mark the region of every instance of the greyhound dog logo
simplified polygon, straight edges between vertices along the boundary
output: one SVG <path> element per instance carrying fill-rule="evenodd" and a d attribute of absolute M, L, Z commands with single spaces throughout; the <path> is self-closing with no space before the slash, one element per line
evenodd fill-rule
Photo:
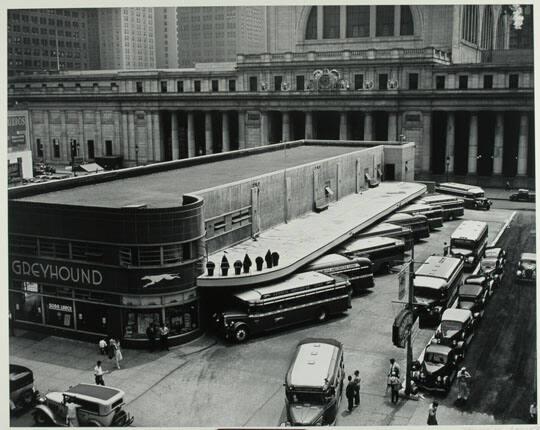
<path fill-rule="evenodd" d="M 146 288 L 154 285 L 157 284 L 162 281 L 170 281 L 176 279 L 180 279 L 180 278 L 179 274 L 160 274 L 158 275 L 149 275 L 141 278 L 141 281 L 146 281 L 148 282 L 144 284 L 142 288 Z"/>

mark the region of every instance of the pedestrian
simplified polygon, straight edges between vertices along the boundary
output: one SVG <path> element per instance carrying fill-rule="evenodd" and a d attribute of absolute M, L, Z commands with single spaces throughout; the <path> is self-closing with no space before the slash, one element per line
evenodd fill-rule
<path fill-rule="evenodd" d="M 108 373 L 108 371 L 104 371 L 102 367 L 102 363 L 101 361 L 97 361 L 97 363 L 95 367 L 94 368 L 95 381 L 96 385 L 106 385 L 104 384 L 103 375 L 106 373 Z"/>
<path fill-rule="evenodd" d="M 352 375 L 348 375 L 348 383 L 346 387 L 346 395 L 348 402 L 348 409 L 349 413 L 351 413 L 353 408 L 354 397 L 355 393 L 355 385 L 352 379 Z"/>
<path fill-rule="evenodd" d="M 508 182 L 507 180 L 505 186 L 506 190 L 510 190 L 511 188 L 509 180 Z"/>
<path fill-rule="evenodd" d="M 430 405 L 428 413 L 427 425 L 438 425 L 436 414 L 438 406 L 438 402 L 435 401 Z"/>
<path fill-rule="evenodd" d="M 160 326 L 160 336 L 161 348 L 166 350 L 169 351 L 168 338 L 169 330 L 166 324 L 162 323 Z"/>
<path fill-rule="evenodd" d="M 66 415 L 66 425 L 69 427 L 77 427 L 79 426 L 77 414 L 77 408 L 80 406 L 74 403 L 72 398 L 68 398 L 65 405 L 66 405 L 67 410 Z"/>
<path fill-rule="evenodd" d="M 462 367 L 457 373 L 458 389 L 458 396 L 457 400 L 459 403 L 463 403 L 467 402 L 470 392 L 469 383 L 470 385 L 471 376 L 469 372 L 467 371 L 466 367 Z"/>
<path fill-rule="evenodd" d="M 360 387 L 361 379 L 359 375 L 359 370 L 355 370 L 354 372 L 354 376 L 353 381 L 355 385 L 354 398 L 354 404 L 355 406 L 359 406 L 360 402 Z"/>
<path fill-rule="evenodd" d="M 401 382 L 396 372 L 393 372 L 391 376 L 390 375 L 391 396 L 391 401 L 394 405 L 398 402 L 399 396 L 399 391 L 401 387 Z"/>
<path fill-rule="evenodd" d="M 110 338 L 109 343 L 108 351 L 108 355 L 109 359 L 111 359 L 115 356 L 116 348 L 116 342 L 114 338 Z"/>
<path fill-rule="evenodd" d="M 101 355 L 105 355 L 107 352 L 107 343 L 105 339 L 101 339 L 99 342 L 99 347 Z"/>
<path fill-rule="evenodd" d="M 530 405 L 529 412 L 529 423 L 532 424 L 536 424 L 537 422 L 537 405 L 536 401 L 532 401 L 534 402 Z"/>
<path fill-rule="evenodd" d="M 120 341 L 116 342 L 115 354 L 115 358 L 117 369 L 120 369 L 120 365 L 119 362 L 123 360 L 123 356 L 120 347 Z"/>
<path fill-rule="evenodd" d="M 388 376 L 392 376 L 391 375 L 394 371 L 399 378 L 400 375 L 400 368 L 398 364 L 396 362 L 394 358 L 391 358 L 390 361 L 391 366 L 390 367 L 388 374 Z"/>
<path fill-rule="evenodd" d="M 146 331 L 146 333 L 149 343 L 150 352 L 153 352 L 155 347 L 155 332 L 154 325 L 152 322 L 148 327 Z"/>
<path fill-rule="evenodd" d="M 447 242 L 444 242 L 443 249 L 443 256 L 448 256 L 449 254 L 449 246 Z"/>

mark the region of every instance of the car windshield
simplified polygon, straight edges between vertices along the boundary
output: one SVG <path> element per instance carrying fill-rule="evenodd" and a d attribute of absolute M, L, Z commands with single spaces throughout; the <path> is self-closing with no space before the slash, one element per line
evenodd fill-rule
<path fill-rule="evenodd" d="M 318 392 L 316 393 L 312 392 L 294 391 L 287 391 L 287 397 L 291 403 L 312 404 L 324 404 L 324 399 L 322 393 Z"/>
<path fill-rule="evenodd" d="M 522 268 L 527 270 L 528 269 L 532 269 L 532 270 L 536 269 L 536 261 L 528 260 L 522 260 L 521 263 Z"/>
<path fill-rule="evenodd" d="M 425 361 L 429 363 L 438 364 L 446 364 L 447 362 L 447 355 L 439 353 L 433 352 L 426 352 L 425 357 Z"/>
<path fill-rule="evenodd" d="M 497 260 L 492 258 L 487 258 L 489 259 L 483 259 L 481 262 L 481 266 L 484 267 L 489 267 L 487 268 L 495 267 L 497 262 Z"/>
<path fill-rule="evenodd" d="M 482 192 L 474 192 L 472 193 L 471 193 L 473 197 L 479 199 L 479 198 L 483 198 L 484 197 L 484 193 Z"/>
<path fill-rule="evenodd" d="M 454 334 L 450 332 L 456 332 L 462 329 L 462 323 L 457 321 L 442 320 L 441 324 L 441 329 L 443 336 L 443 337 L 447 337 L 452 334 Z"/>

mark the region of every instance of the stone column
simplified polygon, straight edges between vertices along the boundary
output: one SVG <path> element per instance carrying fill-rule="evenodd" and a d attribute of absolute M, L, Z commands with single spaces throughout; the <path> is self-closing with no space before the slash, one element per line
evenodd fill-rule
<path fill-rule="evenodd" d="M 397 114 L 394 112 L 389 112 L 388 115 L 388 135 L 387 139 L 390 141 L 394 141 L 397 140 Z"/>
<path fill-rule="evenodd" d="M 124 160 L 129 159 L 129 133 L 128 131 L 129 127 L 128 112 L 123 111 L 122 114 L 122 150 L 121 154 Z M 96 154 L 96 147 L 99 145 L 97 141 L 94 147 L 94 151 Z"/>
<path fill-rule="evenodd" d="M 65 111 L 59 111 L 61 124 L 61 132 L 60 143 L 61 151 L 60 155 L 63 156 L 64 160 L 71 162 L 71 151 L 69 138 L 67 130 L 66 113 Z"/>
<path fill-rule="evenodd" d="M 447 115 L 446 140 L 446 145 L 445 172 L 451 174 L 453 173 L 454 169 L 454 156 L 455 134 L 455 125 L 454 112 L 448 112 Z"/>
<path fill-rule="evenodd" d="M 504 121 L 502 112 L 497 112 L 496 115 L 495 131 L 494 138 L 493 164 L 493 174 L 498 175 L 502 174 L 503 158 L 503 148 L 504 128 L 503 121 Z"/>
<path fill-rule="evenodd" d="M 88 159 L 87 149 L 85 140 L 84 135 L 84 128 L 83 111 L 81 110 L 77 112 L 78 118 L 78 125 L 79 127 L 78 140 L 80 144 L 80 156 L 82 156 L 84 160 Z M 115 115 L 114 130 L 116 136 L 118 126 L 116 112 L 113 114 Z M 29 116 L 30 118 L 30 113 Z"/>
<path fill-rule="evenodd" d="M 261 123 L 260 133 L 261 131 L 260 140 L 260 146 L 267 145 L 268 145 L 268 112 L 266 111 L 262 111 L 260 112 L 261 118 Z"/>
<path fill-rule="evenodd" d="M 323 6 L 315 6 L 313 7 L 317 7 L 317 39 L 322 41 L 323 37 Z"/>
<path fill-rule="evenodd" d="M 196 151 L 195 139 L 194 120 L 194 113 L 192 112 L 188 112 L 187 115 L 187 127 L 188 149 L 188 158 L 191 158 L 197 156 Z"/>
<path fill-rule="evenodd" d="M 347 20 L 346 13 L 346 6 L 342 5 L 340 7 L 340 39 L 345 39 L 346 37 L 346 18 Z"/>
<path fill-rule="evenodd" d="M 467 173 L 471 175 L 476 175 L 477 171 L 478 140 L 478 117 L 477 113 L 471 113 L 470 119 L 469 134 L 468 159 Z"/>
<path fill-rule="evenodd" d="M 213 139 L 212 120 L 212 116 L 211 112 L 205 112 L 205 154 L 208 155 L 213 153 Z"/>
<path fill-rule="evenodd" d="M 522 176 L 527 175 L 527 168 L 528 146 L 528 136 L 529 120 L 527 112 L 522 112 L 520 118 L 519 138 L 518 143 L 518 154 L 517 175 Z"/>
<path fill-rule="evenodd" d="M 371 112 L 366 112 L 364 116 L 364 141 L 372 141 L 373 139 L 373 116 Z"/>
<path fill-rule="evenodd" d="M 133 111 L 129 111 L 131 112 L 128 112 L 128 126 L 129 140 L 129 144 L 128 153 L 126 154 L 127 158 L 131 160 L 135 160 L 135 148 L 136 144 L 135 137 L 135 124 L 134 117 L 135 113 Z M 98 145 L 98 147 L 101 151 L 101 145 Z"/>
<path fill-rule="evenodd" d="M 46 162 L 54 159 L 54 151 L 52 139 L 50 132 L 49 118 L 50 112 L 48 111 L 41 111 L 44 119 L 44 123 L 46 138 L 43 143 L 44 153 L 44 158 Z"/>
<path fill-rule="evenodd" d="M 119 155 L 121 152 L 121 135 L 120 124 L 121 120 L 120 115 L 120 111 L 116 110 L 114 113 L 114 132 L 113 149 L 114 155 Z"/>
<path fill-rule="evenodd" d="M 290 115 L 288 111 L 284 111 L 286 112 L 282 112 L 282 142 L 286 142 L 290 141 Z"/>
<path fill-rule="evenodd" d="M 154 159 L 157 161 L 162 161 L 162 150 L 161 133 L 159 115 L 159 111 L 152 113 L 153 126 L 154 152 Z"/>
<path fill-rule="evenodd" d="M 229 112 L 226 111 L 222 112 L 222 152 L 226 152 L 230 151 L 230 145 L 229 124 L 229 118 L 228 113 Z"/>
<path fill-rule="evenodd" d="M 307 111 L 309 112 L 305 112 L 305 139 L 312 139 L 314 138 L 313 127 L 313 112 Z"/>
<path fill-rule="evenodd" d="M 238 114 L 238 143 L 239 149 L 245 149 L 246 147 L 245 130 L 245 112 L 243 111 L 239 111 Z"/>
<path fill-rule="evenodd" d="M 155 151 L 154 147 L 155 143 L 153 138 L 152 117 L 152 111 L 146 111 L 145 113 L 147 137 L 146 151 L 146 162 L 152 161 L 156 161 L 154 157 Z"/>
<path fill-rule="evenodd" d="M 430 172 L 431 156 L 431 147 L 432 143 L 431 134 L 431 122 L 432 112 L 422 112 L 423 122 L 423 129 L 422 148 L 421 146 L 422 154 L 422 164 L 421 164 L 423 172 Z"/>
<path fill-rule="evenodd" d="M 347 132 L 348 127 L 348 123 L 347 112 L 345 111 L 341 111 L 340 114 L 339 135 L 339 140 L 347 140 L 348 136 L 348 130 Z"/>
<path fill-rule="evenodd" d="M 178 115 L 176 111 L 170 111 L 171 119 L 171 135 L 172 155 L 172 159 L 175 160 L 179 159 L 179 149 L 178 126 Z"/>

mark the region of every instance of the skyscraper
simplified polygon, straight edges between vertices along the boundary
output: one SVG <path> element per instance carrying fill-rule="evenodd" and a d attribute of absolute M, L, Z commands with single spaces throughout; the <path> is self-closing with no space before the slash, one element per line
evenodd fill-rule
<path fill-rule="evenodd" d="M 178 26 L 178 60 L 180 66 L 191 66 L 196 62 L 206 62 L 235 61 L 237 53 L 258 53 L 267 51 L 266 7 L 250 7 L 183 7 L 177 8 Z"/>
<path fill-rule="evenodd" d="M 177 21 L 176 13 L 178 8 L 170 7 L 161 7 L 159 8 L 154 8 L 155 47 L 156 63 L 156 68 L 178 68 Z"/>
<path fill-rule="evenodd" d="M 102 69 L 131 69 L 156 68 L 154 33 L 154 8 L 100 8 L 99 13 L 100 59 Z"/>

